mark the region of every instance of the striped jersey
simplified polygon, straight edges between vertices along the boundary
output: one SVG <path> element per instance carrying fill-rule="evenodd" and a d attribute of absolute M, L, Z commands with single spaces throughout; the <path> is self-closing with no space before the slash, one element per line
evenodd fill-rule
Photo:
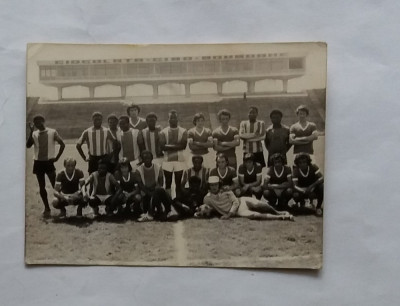
<path fill-rule="evenodd" d="M 238 171 L 239 177 L 242 177 L 244 180 L 244 184 L 249 184 L 257 181 L 258 178 L 261 177 L 262 173 L 262 166 L 258 163 L 256 163 L 251 171 L 248 171 L 245 165 L 244 164 L 240 165 Z"/>
<path fill-rule="evenodd" d="M 203 128 L 200 134 L 197 130 L 196 127 L 194 127 L 188 130 L 188 139 L 192 139 L 195 142 L 206 143 L 209 141 L 213 142 L 212 141 L 212 134 L 211 130 L 207 128 Z M 209 153 L 208 148 L 203 147 L 199 147 L 197 148 L 193 148 L 192 147 L 191 152 L 196 155 L 203 155 Z"/>
<path fill-rule="evenodd" d="M 222 142 L 231 142 L 235 140 L 235 137 L 238 137 L 239 133 L 237 128 L 231 126 L 230 125 L 225 133 L 220 126 L 213 131 L 212 135 L 213 139 L 218 141 L 217 142 L 218 144 Z M 235 147 L 232 148 L 224 151 L 216 152 L 219 153 L 223 153 L 227 156 L 236 156 L 235 151 Z"/>
<path fill-rule="evenodd" d="M 108 128 L 102 127 L 96 129 L 92 126 L 84 131 L 78 141 L 78 144 L 82 145 L 83 143 L 87 144 L 89 155 L 96 156 L 101 156 L 107 154 L 107 144 L 108 140 L 113 139 L 111 133 Z"/>
<path fill-rule="evenodd" d="M 317 132 L 317 128 L 314 122 L 307 122 L 305 127 L 302 127 L 299 122 L 297 122 L 290 127 L 290 134 L 293 134 L 295 138 L 311 136 L 313 134 Z M 313 141 L 310 142 L 306 144 L 294 145 L 293 152 L 294 154 L 303 153 L 313 154 L 314 152 L 313 145 Z"/>
<path fill-rule="evenodd" d="M 138 141 L 138 136 L 140 132 L 138 129 L 133 129 L 131 128 L 127 131 L 122 131 L 122 130 L 118 133 L 117 134 L 117 140 L 119 141 L 121 148 L 120 147 L 119 158 L 121 159 L 125 157 L 126 158 L 130 161 L 132 161 L 136 160 L 140 157 L 140 153 Z"/>
<path fill-rule="evenodd" d="M 144 186 L 150 189 L 150 190 L 154 190 L 156 186 L 160 183 L 161 180 L 163 180 L 163 175 L 162 168 L 156 164 L 152 164 L 152 166 L 148 168 L 143 164 L 136 169 L 136 171 L 137 175 L 140 179 Z"/>
<path fill-rule="evenodd" d="M 182 185 L 185 185 L 187 181 L 188 182 L 190 177 L 196 176 L 196 177 L 200 178 L 201 182 L 200 189 L 205 190 L 207 190 L 207 185 L 209 174 L 209 169 L 203 167 L 198 171 L 194 171 L 196 170 L 192 167 L 184 171 L 184 173 L 182 177 L 182 183 L 185 183 Z"/>
<path fill-rule="evenodd" d="M 140 135 L 139 136 L 139 144 L 143 144 L 144 148 L 149 151 L 152 152 L 154 158 L 162 157 L 163 153 L 161 149 L 160 141 L 160 137 L 161 127 L 157 126 L 154 131 L 150 131 L 148 127 L 142 130 Z"/>
<path fill-rule="evenodd" d="M 43 161 L 47 161 L 51 159 L 55 158 L 55 150 L 56 140 L 59 136 L 56 130 L 50 128 L 46 128 L 42 131 L 36 130 L 32 133 L 32 137 L 34 142 L 34 160 Z"/>
<path fill-rule="evenodd" d="M 178 144 L 184 141 L 186 142 L 187 140 L 187 133 L 186 129 L 183 128 L 178 126 L 177 128 L 166 127 L 160 132 L 160 136 L 161 136 L 163 141 L 167 144 Z M 184 153 L 183 155 L 184 150 L 181 150 L 177 151 L 165 151 L 164 154 L 164 160 L 168 162 L 173 161 L 177 161 L 184 162 L 185 160 Z"/>
<path fill-rule="evenodd" d="M 131 128 L 141 130 L 145 129 L 147 126 L 146 120 L 144 118 L 138 117 L 138 120 L 134 125 L 131 118 L 129 119 L 130 125 Z"/>
<path fill-rule="evenodd" d="M 287 166 L 283 166 L 281 171 L 277 171 L 277 169 L 273 166 L 272 166 L 267 169 L 266 179 L 267 178 L 268 178 L 270 184 L 279 184 L 279 185 L 286 182 L 291 178 L 292 174 L 291 168 Z"/>
<path fill-rule="evenodd" d="M 256 133 L 260 135 L 264 135 L 265 129 L 265 125 L 264 121 L 258 120 L 257 119 L 254 123 L 249 120 L 245 120 L 247 121 L 242 121 L 240 124 L 240 133 Z M 244 152 L 249 153 L 253 153 L 262 152 L 263 150 L 262 144 L 262 140 L 256 141 L 249 141 L 245 139 L 243 141 L 243 148 Z"/>

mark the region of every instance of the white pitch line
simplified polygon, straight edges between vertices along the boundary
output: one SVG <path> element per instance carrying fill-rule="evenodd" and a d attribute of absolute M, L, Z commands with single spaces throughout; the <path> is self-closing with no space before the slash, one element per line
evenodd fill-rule
<path fill-rule="evenodd" d="M 187 265 L 187 248 L 186 241 L 184 237 L 184 226 L 182 221 L 179 221 L 174 224 L 175 249 L 176 251 L 176 257 L 177 265 L 179 266 L 183 266 Z"/>

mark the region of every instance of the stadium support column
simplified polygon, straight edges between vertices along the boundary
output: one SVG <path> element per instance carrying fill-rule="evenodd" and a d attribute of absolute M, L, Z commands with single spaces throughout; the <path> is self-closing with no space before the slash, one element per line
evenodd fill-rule
<path fill-rule="evenodd" d="M 153 98 L 158 98 L 158 84 L 152 84 L 153 88 Z"/>
<path fill-rule="evenodd" d="M 62 100 L 62 93 L 63 87 L 57 87 L 58 93 L 58 100 Z"/>
<path fill-rule="evenodd" d="M 89 89 L 89 96 L 90 98 L 94 98 L 95 90 L 95 86 L 90 86 L 88 87 Z"/>
<path fill-rule="evenodd" d="M 249 80 L 251 81 L 247 81 L 247 92 L 251 94 L 253 94 L 255 91 L 255 81 L 253 80 Z"/>
<path fill-rule="evenodd" d="M 223 82 L 217 82 L 217 91 L 218 95 L 222 95 L 223 86 Z"/>
<path fill-rule="evenodd" d="M 190 88 L 191 84 L 189 83 L 184 83 L 185 87 L 185 95 L 186 97 L 190 97 Z"/>
<path fill-rule="evenodd" d="M 282 80 L 283 84 L 283 88 L 282 92 L 285 93 L 287 93 L 288 83 L 288 79 L 284 79 Z"/>
<path fill-rule="evenodd" d="M 126 85 L 122 85 L 120 86 L 121 92 L 121 96 L 122 98 L 126 98 L 126 91 L 127 87 Z"/>

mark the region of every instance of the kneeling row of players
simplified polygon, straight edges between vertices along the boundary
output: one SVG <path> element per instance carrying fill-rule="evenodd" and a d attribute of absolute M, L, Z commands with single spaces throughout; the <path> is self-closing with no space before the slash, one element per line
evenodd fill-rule
<path fill-rule="evenodd" d="M 142 151 L 142 164 L 133 172 L 128 159 L 122 159 L 114 175 L 108 172 L 108 163 L 104 160 L 99 161 L 98 170 L 94 172 L 85 180 L 82 171 L 76 168 L 76 161 L 68 157 L 64 162 L 64 169 L 57 175 L 54 195 L 53 206 L 60 210 L 60 217 L 66 216 L 66 205 L 77 205 L 77 216 L 82 216 L 82 210 L 87 204 L 93 209 L 94 215 L 99 215 L 99 206 L 104 205 L 106 214 L 110 216 L 120 214 L 132 217 L 140 221 L 165 220 L 173 220 L 192 217 L 208 217 L 216 214 L 226 219 L 235 215 L 254 219 L 293 219 L 292 214 L 311 213 L 322 215 L 323 189 L 323 177 L 317 166 L 312 164 L 309 154 L 303 153 L 296 156 L 293 171 L 284 164 L 284 157 L 279 154 L 272 156 L 273 166 L 269 167 L 263 184 L 260 164 L 255 163 L 253 153 L 244 154 L 243 165 L 239 166 L 238 179 L 233 168 L 229 167 L 223 154 L 218 155 L 216 161 L 217 167 L 209 171 L 202 166 L 202 156 L 193 156 L 193 167 L 187 170 L 183 176 L 180 190 L 176 190 L 176 197 L 172 200 L 171 195 L 163 188 L 164 182 L 162 167 L 153 162 L 153 154 L 148 151 Z M 295 204 L 289 205 L 291 198 Z M 315 207 L 310 204 L 316 202 Z M 185 188 L 187 182 L 189 187 Z"/>

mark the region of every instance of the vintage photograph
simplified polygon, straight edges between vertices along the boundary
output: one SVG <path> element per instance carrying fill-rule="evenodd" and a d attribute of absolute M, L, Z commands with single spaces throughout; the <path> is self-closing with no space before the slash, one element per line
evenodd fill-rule
<path fill-rule="evenodd" d="M 324 174 L 327 55 L 327 44 L 320 42 L 302 43 L 209 44 L 167 45 L 27 44 L 25 232 L 25 263 L 32 265 L 106 265 L 321 269 L 323 257 Z"/>

